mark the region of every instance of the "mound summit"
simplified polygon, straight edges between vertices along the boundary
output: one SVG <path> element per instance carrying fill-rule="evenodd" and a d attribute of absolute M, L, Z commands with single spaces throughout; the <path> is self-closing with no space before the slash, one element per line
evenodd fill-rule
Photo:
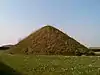
<path fill-rule="evenodd" d="M 46 26 L 45 26 L 34 32 L 24 39 L 22 40 L 17 44 L 10 50 L 10 53 L 15 53 L 30 54 L 45 55 L 77 55 L 86 54 L 88 52 L 88 48 L 87 48 L 83 45 L 78 42 L 72 38 L 70 37 L 66 34 L 56 28 L 49 25 L 48 25 Z"/>

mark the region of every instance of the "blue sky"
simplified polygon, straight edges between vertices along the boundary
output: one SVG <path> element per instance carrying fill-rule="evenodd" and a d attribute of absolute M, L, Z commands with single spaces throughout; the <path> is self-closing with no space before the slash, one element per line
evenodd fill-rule
<path fill-rule="evenodd" d="M 47 24 L 53 25 L 54 26 L 68 34 L 70 36 L 74 38 L 81 43 L 88 47 L 93 46 L 99 46 L 100 48 L 100 33 L 99 35 L 100 29 L 100 0 L 0 0 L 0 37 L 0 45 L 6 44 L 10 44 L 13 43 L 13 44 L 17 43 L 19 39 L 24 37 L 28 35 L 33 31 Z"/>

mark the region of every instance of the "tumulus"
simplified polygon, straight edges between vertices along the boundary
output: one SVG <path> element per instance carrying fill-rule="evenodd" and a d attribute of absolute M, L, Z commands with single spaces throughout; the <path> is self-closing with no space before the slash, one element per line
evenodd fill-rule
<path fill-rule="evenodd" d="M 88 51 L 88 48 L 78 42 L 74 39 L 70 37 L 66 34 L 56 28 L 49 25 L 48 25 L 46 26 L 45 26 L 34 32 L 28 36 L 24 39 L 22 40 L 12 48 L 11 47 L 10 53 L 14 54 L 18 53 L 25 54 L 29 54 L 44 55 L 80 55 L 88 53 L 89 49 Z"/>

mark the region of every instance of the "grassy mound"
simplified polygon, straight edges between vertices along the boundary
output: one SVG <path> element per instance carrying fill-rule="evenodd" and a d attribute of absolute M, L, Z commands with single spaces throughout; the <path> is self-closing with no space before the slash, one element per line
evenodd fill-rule
<path fill-rule="evenodd" d="M 46 55 L 77 55 L 86 54 L 88 52 L 88 48 L 87 48 L 72 38 L 68 36 L 68 35 L 57 29 L 51 26 L 47 25 L 48 26 L 43 27 L 35 32 L 31 34 L 27 37 L 21 41 L 14 47 L 10 50 L 10 53 L 16 53 L 31 54 L 39 54 L 43 55 L 41 54 Z"/>

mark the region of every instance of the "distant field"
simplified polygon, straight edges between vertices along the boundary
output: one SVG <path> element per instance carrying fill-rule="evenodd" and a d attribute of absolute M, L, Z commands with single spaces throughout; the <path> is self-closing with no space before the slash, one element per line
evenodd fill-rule
<path fill-rule="evenodd" d="M 94 56 L 96 57 L 88 56 L 83 56 L 79 57 L 75 56 L 71 57 L 73 56 L 69 57 L 71 56 L 54 56 L 38 55 L 40 56 L 36 55 L 29 55 L 31 56 L 25 55 L 12 55 L 5 53 L 3 52 L 4 51 L 0 52 L 0 57 L 1 61 L 5 63 L 7 65 L 19 72 L 23 73 L 25 75 L 100 75 L 100 57 Z"/>

